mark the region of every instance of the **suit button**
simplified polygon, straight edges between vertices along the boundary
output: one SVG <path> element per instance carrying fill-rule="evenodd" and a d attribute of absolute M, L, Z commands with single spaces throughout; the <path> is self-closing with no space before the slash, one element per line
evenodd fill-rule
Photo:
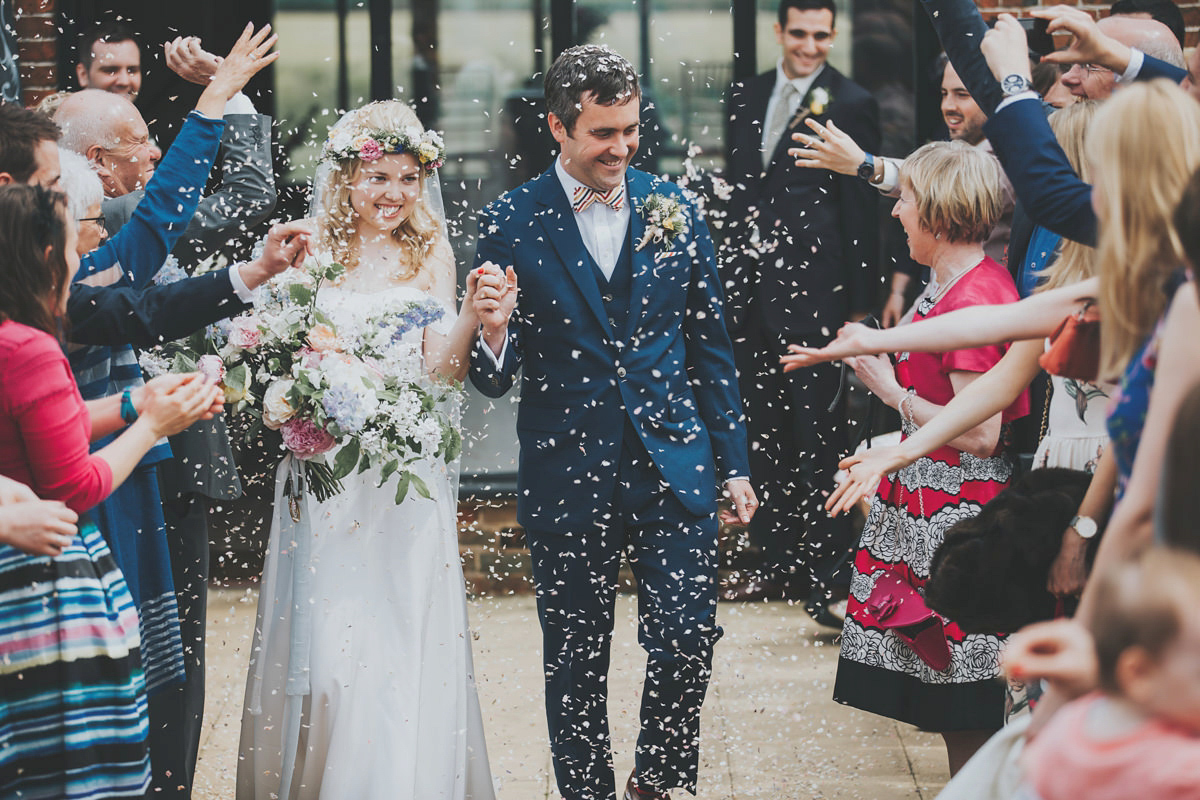
<path fill-rule="evenodd" d="M 609 303 L 613 302 L 614 298 L 611 294 L 605 294 L 602 299 L 605 303 Z"/>
<path fill-rule="evenodd" d="M 615 329 L 617 326 L 617 322 L 616 324 L 615 319 L 610 317 L 608 321 L 611 327 Z"/>
<path fill-rule="evenodd" d="M 625 367 L 618 367 L 616 371 L 619 378 L 624 378 L 627 373 Z"/>

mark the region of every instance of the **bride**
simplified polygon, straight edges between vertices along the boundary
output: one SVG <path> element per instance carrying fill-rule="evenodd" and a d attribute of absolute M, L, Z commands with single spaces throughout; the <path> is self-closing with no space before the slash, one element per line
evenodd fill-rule
<path fill-rule="evenodd" d="M 429 488 L 432 500 L 411 492 L 396 506 L 393 489 L 371 472 L 344 478 L 345 491 L 322 503 L 308 496 L 309 542 L 292 541 L 287 500 L 282 497 L 288 464 L 281 465 L 246 692 L 237 780 L 238 800 L 446 798 L 453 800 L 495 800 L 472 669 L 464 587 L 456 536 L 456 470 L 432 459 L 412 465 Z M 376 102 L 346 114 L 331 130 L 313 188 L 321 256 L 347 267 L 339 284 L 319 290 L 318 305 L 334 321 L 369 312 L 385 299 L 433 297 L 446 311 L 439 321 L 405 336 L 429 381 L 463 378 L 478 326 L 469 298 L 455 314 L 455 270 L 434 174 L 442 158 L 442 141 L 422 128 L 414 112 L 402 102 Z M 295 586 L 308 596 L 292 602 Z"/>

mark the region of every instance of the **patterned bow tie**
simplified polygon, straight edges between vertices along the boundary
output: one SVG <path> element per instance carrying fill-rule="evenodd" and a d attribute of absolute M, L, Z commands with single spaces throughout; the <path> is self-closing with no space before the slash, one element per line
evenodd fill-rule
<path fill-rule="evenodd" d="M 582 213 L 596 201 L 609 206 L 615 211 L 620 211 L 625 201 L 625 184 L 623 182 L 607 192 L 602 193 L 585 186 L 578 186 L 574 191 L 572 207 L 576 214 Z"/>

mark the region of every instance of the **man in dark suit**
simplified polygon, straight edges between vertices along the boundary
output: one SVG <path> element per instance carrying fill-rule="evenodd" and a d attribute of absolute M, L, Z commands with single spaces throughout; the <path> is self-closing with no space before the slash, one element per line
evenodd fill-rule
<path fill-rule="evenodd" d="M 782 0 L 775 29 L 783 53 L 777 68 L 732 87 L 728 95 L 727 178 L 733 186 L 722 276 L 728 295 L 727 314 L 747 417 L 752 481 L 762 490 L 762 504 L 749 533 L 763 560 L 756 573 L 726 596 L 737 599 L 813 595 L 810 610 L 824 620 L 822 591 L 815 592 L 839 558 L 851 547 L 853 534 L 847 519 L 830 519 L 823 509 L 823 494 L 833 486 L 836 466 L 847 445 L 845 408 L 839 397 L 840 368 L 831 365 L 783 374 L 777 361 L 789 343 L 823 347 L 847 320 L 859 318 L 876 306 L 878 229 L 876 192 L 863 180 L 819 170 L 797 168 L 787 153 L 793 132 L 808 130 L 802 122 L 808 117 L 836 125 L 873 153 L 880 145 L 878 106 L 872 95 L 825 62 L 836 37 L 834 0 Z"/>
<path fill-rule="evenodd" d="M 757 503 L 747 478 L 746 443 L 729 337 L 724 326 L 721 290 L 708 229 L 693 201 L 678 186 L 628 166 L 638 148 L 640 86 L 630 63 L 609 49 L 587 45 L 566 50 L 546 73 L 547 123 L 562 152 L 548 171 L 493 203 L 479 215 L 474 302 L 483 322 L 483 337 L 472 355 L 471 380 L 484 395 L 498 398 L 513 386 L 517 369 L 524 368 L 517 428 L 520 441 L 518 515 L 530 547 L 543 634 L 547 716 L 557 785 L 567 800 L 616 800 L 616 786 L 608 730 L 606 683 L 618 572 L 624 553 L 639 583 L 640 642 L 648 654 L 635 765 L 624 790 L 625 800 L 663 800 L 671 787 L 696 788 L 700 715 L 717 638 L 717 496 L 723 484 L 743 522 L 748 522 Z M 519 275 L 521 300 L 514 311 Z"/>

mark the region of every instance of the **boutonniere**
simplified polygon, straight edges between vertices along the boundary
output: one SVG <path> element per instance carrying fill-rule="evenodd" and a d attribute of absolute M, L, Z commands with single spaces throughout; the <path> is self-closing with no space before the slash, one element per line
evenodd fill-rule
<path fill-rule="evenodd" d="M 663 252 L 670 252 L 674 241 L 686 228 L 686 218 L 681 203 L 674 198 L 651 192 L 644 200 L 638 210 L 646 224 L 645 231 L 635 249 L 639 251 L 652 241 L 663 245 Z"/>
<path fill-rule="evenodd" d="M 832 95 L 826 87 L 816 87 L 811 91 L 810 96 L 809 109 L 813 115 L 819 116 L 824 114 L 832 100 Z"/>

